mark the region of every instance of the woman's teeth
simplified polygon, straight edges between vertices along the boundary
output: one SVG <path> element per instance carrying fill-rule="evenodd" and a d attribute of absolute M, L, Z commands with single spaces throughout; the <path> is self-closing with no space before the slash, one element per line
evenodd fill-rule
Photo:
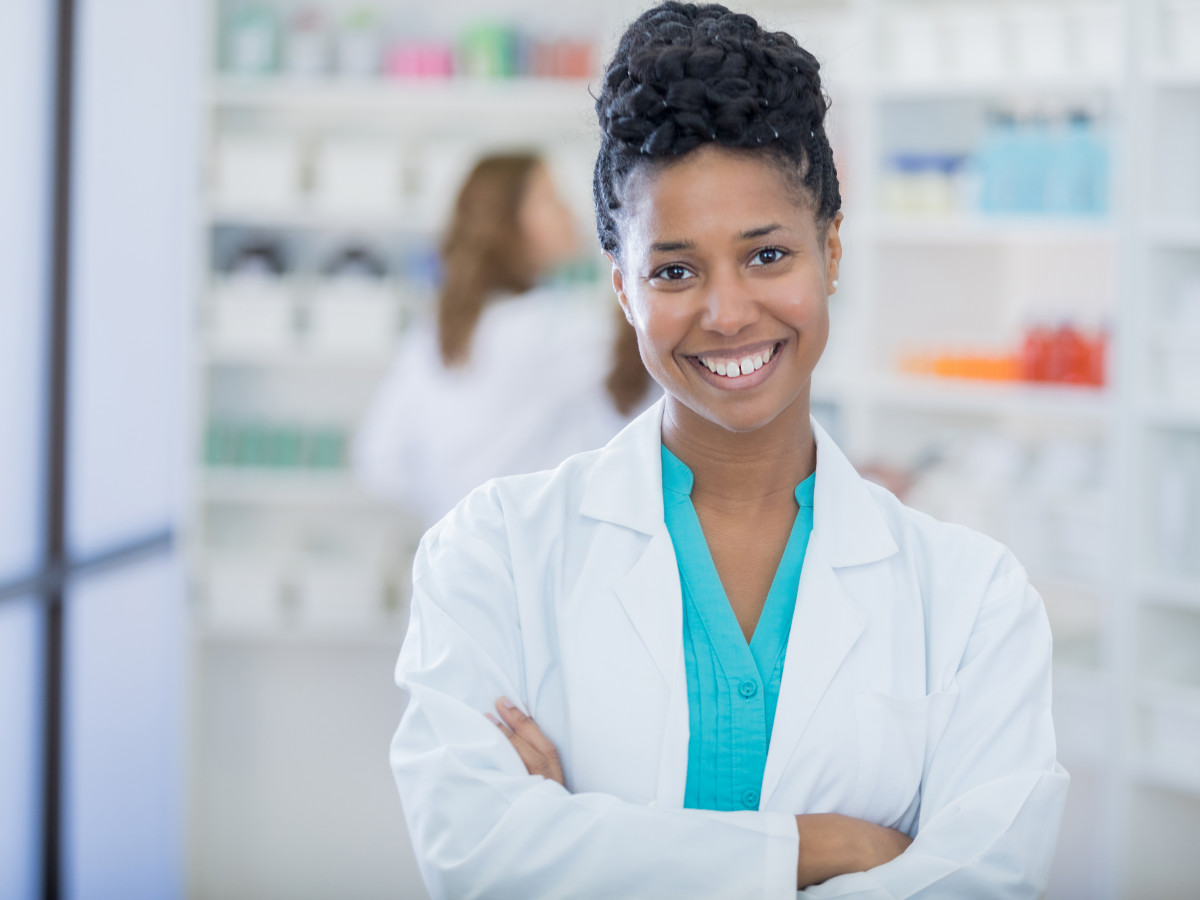
<path fill-rule="evenodd" d="M 699 361 L 713 373 L 731 378 L 747 375 L 759 369 L 770 360 L 774 352 L 774 346 L 758 354 L 738 359 L 723 359 L 698 357 Z"/>

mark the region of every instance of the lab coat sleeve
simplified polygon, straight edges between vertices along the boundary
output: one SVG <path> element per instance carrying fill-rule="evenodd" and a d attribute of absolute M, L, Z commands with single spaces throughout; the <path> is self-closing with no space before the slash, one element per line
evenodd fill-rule
<path fill-rule="evenodd" d="M 488 509 L 476 516 L 486 490 L 477 492 L 422 540 L 414 566 L 414 592 L 409 630 L 397 665 L 397 681 L 408 694 L 408 703 L 391 746 L 391 762 L 421 873 L 432 898 L 676 898 L 791 898 L 796 891 L 797 831 L 793 815 L 773 812 L 719 812 L 648 807 L 600 793 L 571 794 L 556 783 L 528 773 L 509 741 L 484 716 L 502 694 L 527 709 L 518 605 L 501 522 Z"/>
<path fill-rule="evenodd" d="M 901 898 L 994 900 L 1039 897 L 1045 888 L 1068 786 L 1068 774 L 1058 764 L 1051 715 L 1051 637 L 1041 598 L 1029 584 L 1024 570 L 1009 557 L 1010 567 L 992 580 L 968 641 L 951 690 L 957 693 L 954 712 L 928 760 L 922 784 L 918 829 L 911 847 L 893 861 L 865 872 L 841 876 L 798 894 L 805 899 L 852 898 L 856 900 L 897 900 Z"/>
<path fill-rule="evenodd" d="M 402 346 L 372 399 L 363 420 L 354 436 L 351 448 L 351 460 L 357 479 L 366 491 L 379 498 L 403 505 L 411 505 L 414 501 L 414 487 L 410 473 L 417 470 L 411 458 L 413 447 L 412 435 L 424 425 L 414 404 L 413 367 L 406 347 Z"/>

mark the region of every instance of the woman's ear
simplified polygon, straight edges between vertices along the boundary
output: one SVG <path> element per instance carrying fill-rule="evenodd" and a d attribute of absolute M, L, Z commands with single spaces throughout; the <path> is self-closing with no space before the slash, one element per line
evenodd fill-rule
<path fill-rule="evenodd" d="M 618 263 L 612 254 L 606 252 L 605 255 L 612 265 L 612 283 L 618 302 L 621 307 L 627 321 L 633 324 L 633 318 L 629 301 L 624 290 L 623 277 Z"/>
<path fill-rule="evenodd" d="M 831 294 L 836 291 L 839 275 L 842 246 L 840 238 L 840 227 L 845 216 L 840 210 L 835 215 L 827 229 L 824 248 L 827 266 L 826 279 L 827 294 Z"/>

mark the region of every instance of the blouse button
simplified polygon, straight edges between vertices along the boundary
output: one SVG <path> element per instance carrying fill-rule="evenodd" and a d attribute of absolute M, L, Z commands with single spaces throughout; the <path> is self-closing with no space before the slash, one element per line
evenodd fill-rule
<path fill-rule="evenodd" d="M 756 696 L 758 689 L 756 682 L 750 680 L 746 680 L 741 683 L 739 687 L 739 692 L 743 698 L 748 700 Z"/>
<path fill-rule="evenodd" d="M 746 789 L 742 795 L 742 804 L 748 809 L 757 808 L 760 796 L 758 791 L 751 789 Z"/>

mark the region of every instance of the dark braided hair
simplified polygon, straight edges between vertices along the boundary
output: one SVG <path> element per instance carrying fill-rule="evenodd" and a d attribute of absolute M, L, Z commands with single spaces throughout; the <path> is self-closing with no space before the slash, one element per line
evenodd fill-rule
<path fill-rule="evenodd" d="M 770 154 L 790 181 L 802 186 L 813 202 L 818 225 L 829 225 L 841 206 L 837 175 L 823 123 L 829 103 L 821 87 L 818 61 L 788 33 L 765 31 L 752 16 L 732 12 L 721 5 L 681 3 L 671 0 L 643 13 L 627 28 L 608 67 L 595 106 L 603 138 L 594 170 L 593 192 L 599 240 L 605 251 L 616 256 L 620 246 L 615 215 L 621 208 L 620 189 L 637 166 L 671 161 L 709 142 L 736 149 L 761 150 Z"/>

